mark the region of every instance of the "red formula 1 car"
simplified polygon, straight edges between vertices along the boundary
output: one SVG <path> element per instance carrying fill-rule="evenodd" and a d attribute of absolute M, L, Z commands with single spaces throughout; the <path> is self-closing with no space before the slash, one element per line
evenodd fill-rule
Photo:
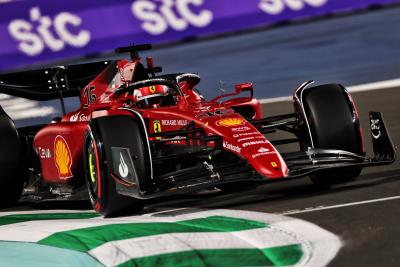
<path fill-rule="evenodd" d="M 200 81 L 200 76 L 190 73 L 160 75 L 161 68 L 153 66 L 152 59 L 148 58 L 146 68 L 140 61 L 138 51 L 151 48 L 150 44 L 117 49 L 117 52 L 130 52 L 131 60 L 119 60 L 112 62 L 101 62 L 0 75 L 0 93 L 36 100 L 62 99 L 73 96 L 80 96 L 80 108 L 44 125 L 16 128 L 11 118 L 0 108 L 0 171 L 0 197 L 2 205 L 14 203 L 22 196 L 37 200 L 48 199 L 72 199 L 76 196 L 88 196 L 95 210 L 107 216 L 142 210 L 145 199 L 175 194 L 195 192 L 209 188 L 229 188 L 240 182 L 256 184 L 271 181 L 283 181 L 293 178 L 310 176 L 315 183 L 326 185 L 350 180 L 358 176 L 363 167 L 394 162 L 395 153 L 380 112 L 371 112 L 370 116 L 374 155 L 373 159 L 365 157 L 365 149 L 358 116 L 353 100 L 347 91 L 341 85 L 333 84 L 310 87 L 311 82 L 304 83 L 293 94 L 295 113 L 269 117 L 262 117 L 260 104 L 253 96 L 252 83 L 237 84 L 234 93 L 219 96 L 210 101 L 205 101 L 196 88 Z M 293 134 L 293 138 L 271 141 L 265 136 L 276 131 L 284 131 Z M 297 151 L 281 153 L 279 147 L 292 143 L 300 144 Z"/>

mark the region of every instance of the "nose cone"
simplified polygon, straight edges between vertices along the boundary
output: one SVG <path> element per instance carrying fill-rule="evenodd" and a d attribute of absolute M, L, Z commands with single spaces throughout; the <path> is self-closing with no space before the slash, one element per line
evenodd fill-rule
<path fill-rule="evenodd" d="M 256 128 L 239 115 L 238 117 L 223 118 L 213 123 L 216 131 L 223 137 L 224 141 L 223 145 L 225 149 L 242 157 L 259 173 L 269 179 L 276 179 L 284 177 L 288 175 L 288 168 L 279 152 L 275 148 Z"/>
<path fill-rule="evenodd" d="M 288 175 L 288 169 L 286 164 L 279 153 L 271 143 L 263 136 L 264 140 L 260 138 L 258 141 L 250 142 L 242 144 L 244 147 L 243 154 L 252 167 L 259 173 L 263 175 L 268 179 L 276 179 L 284 177 Z M 252 143 L 247 147 L 245 145 L 249 143 Z"/>

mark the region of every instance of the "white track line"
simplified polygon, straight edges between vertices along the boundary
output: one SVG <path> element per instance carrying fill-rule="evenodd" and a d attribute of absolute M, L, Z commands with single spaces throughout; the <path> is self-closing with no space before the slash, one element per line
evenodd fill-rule
<path fill-rule="evenodd" d="M 390 197 L 375 199 L 363 201 L 341 204 L 329 206 L 321 206 L 314 208 L 307 208 L 303 210 L 294 210 L 280 213 L 276 213 L 276 214 L 283 215 L 288 215 L 304 213 L 312 212 L 316 211 L 334 209 L 344 207 L 361 205 L 365 204 L 374 203 L 392 200 L 400 199 L 400 196 L 392 196 L 394 197 Z"/>
<path fill-rule="evenodd" d="M 357 92 L 369 91 L 374 90 L 389 89 L 393 88 L 400 87 L 400 79 L 392 79 L 394 80 L 389 80 L 377 82 L 358 85 L 352 86 L 347 87 L 348 91 L 352 93 Z M 285 96 L 283 97 L 279 97 L 267 99 L 261 99 L 259 100 L 261 104 L 265 104 L 272 103 L 290 101 L 292 100 L 292 96 Z"/>
<path fill-rule="evenodd" d="M 291 96 L 286 96 L 284 97 L 279 97 L 267 99 L 259 99 L 260 104 L 267 104 L 272 103 L 283 102 L 292 101 L 293 97 Z"/>
<path fill-rule="evenodd" d="M 384 89 L 388 89 L 395 88 L 400 86 L 400 79 L 392 79 L 394 80 L 389 80 L 371 83 L 353 86 L 348 87 L 348 90 L 351 92 L 358 92 L 367 91 Z"/>

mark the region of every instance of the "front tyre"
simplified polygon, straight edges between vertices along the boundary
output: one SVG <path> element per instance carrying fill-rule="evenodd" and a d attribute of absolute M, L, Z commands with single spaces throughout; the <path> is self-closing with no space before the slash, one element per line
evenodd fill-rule
<path fill-rule="evenodd" d="M 361 156 L 364 154 L 359 121 L 355 108 L 348 94 L 342 86 L 334 84 L 330 84 L 304 89 L 302 96 L 302 101 L 313 141 L 314 147 L 324 149 L 333 149 L 349 151 Z M 341 183 L 351 181 L 360 175 L 362 169 L 358 167 L 356 168 L 343 168 L 327 171 L 320 172 L 311 176 L 311 179 L 317 186 L 328 187 L 333 184 Z"/>
<path fill-rule="evenodd" d="M 145 203 L 141 200 L 133 197 L 120 194 L 117 188 L 118 179 L 114 171 L 113 164 L 118 164 L 113 162 L 112 147 L 127 147 L 127 149 L 135 149 L 141 144 L 134 141 L 141 140 L 140 136 L 135 136 L 140 133 L 134 130 L 138 127 L 136 124 L 130 125 L 126 123 L 127 118 L 132 124 L 132 120 L 128 117 L 119 117 L 115 116 L 115 118 L 111 117 L 107 117 L 94 123 L 91 123 L 89 129 L 85 135 L 84 153 L 86 186 L 90 201 L 94 209 L 106 217 L 110 217 L 136 213 L 142 210 Z M 139 164 L 143 162 L 138 158 L 139 163 L 135 162 L 136 168 L 140 168 Z M 132 151 L 132 155 L 137 155 L 139 151 Z M 122 125 L 125 130 L 120 132 Z M 139 169 L 138 173 L 144 175 Z M 138 155 L 143 156 L 143 153 Z"/>

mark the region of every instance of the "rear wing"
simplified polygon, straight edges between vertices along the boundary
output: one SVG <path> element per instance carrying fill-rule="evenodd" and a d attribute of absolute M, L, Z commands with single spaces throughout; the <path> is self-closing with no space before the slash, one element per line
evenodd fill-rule
<path fill-rule="evenodd" d="M 86 86 L 99 74 L 112 63 L 109 61 L 101 61 L 99 62 L 87 63 L 75 65 L 53 67 L 41 69 L 17 72 L 0 74 L 0 93 L 38 101 L 44 101 L 69 97 L 80 96 L 80 90 Z"/>

